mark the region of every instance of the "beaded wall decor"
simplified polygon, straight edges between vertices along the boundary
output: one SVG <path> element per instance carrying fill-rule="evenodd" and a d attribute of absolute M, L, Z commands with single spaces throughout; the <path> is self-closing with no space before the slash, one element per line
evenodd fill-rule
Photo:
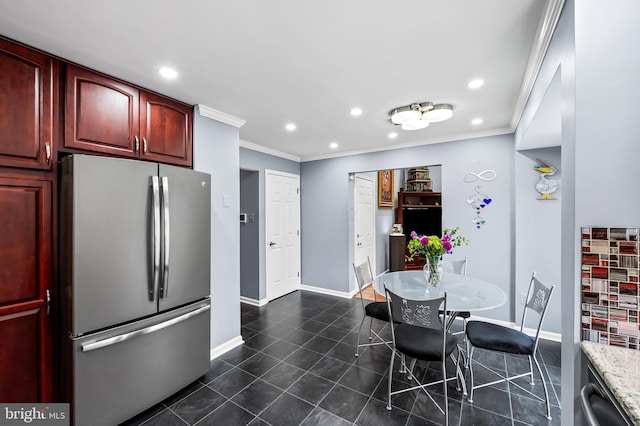
<path fill-rule="evenodd" d="M 622 228 L 582 227 L 581 232 L 581 320 L 582 340 L 590 341 L 640 350 L 639 340 L 640 336 L 638 317 L 639 305 L 639 228 Z"/>

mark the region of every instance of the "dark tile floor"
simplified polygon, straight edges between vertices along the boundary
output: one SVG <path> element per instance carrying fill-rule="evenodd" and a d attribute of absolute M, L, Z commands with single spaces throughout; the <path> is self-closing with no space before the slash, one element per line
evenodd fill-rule
<path fill-rule="evenodd" d="M 357 333 L 363 311 L 359 299 L 346 299 L 297 290 L 260 308 L 245 304 L 241 304 L 243 344 L 212 361 L 210 371 L 198 380 L 151 409 L 128 421 L 126 425 L 309 425 L 423 425 L 444 424 L 444 418 L 424 393 L 413 391 L 393 397 L 393 410 L 386 411 L 387 376 L 390 350 L 383 346 L 365 348 L 357 359 L 354 355 Z M 450 425 L 560 425 L 560 343 L 541 341 L 539 358 L 549 386 L 553 420 L 549 422 L 544 418 L 544 404 L 530 397 L 526 392 L 511 384 L 502 384 L 476 390 L 472 406 L 456 389 L 453 382 L 449 388 Z M 515 375 L 528 369 L 526 358 L 500 355 L 478 350 L 473 357 L 491 368 L 504 374 Z M 437 366 L 418 365 L 417 374 L 426 377 L 438 374 Z M 519 379 L 522 387 L 536 394 L 543 394 L 540 382 L 531 387 L 525 379 Z M 374 322 L 374 327 L 384 336 L 390 336 L 389 324 Z M 396 373 L 392 382 L 394 389 L 406 386 L 406 381 Z M 442 385 L 432 386 L 434 399 L 442 401 Z M 488 373 L 476 367 L 476 383 L 486 379 Z M 366 342 L 366 321 L 363 333 Z"/>

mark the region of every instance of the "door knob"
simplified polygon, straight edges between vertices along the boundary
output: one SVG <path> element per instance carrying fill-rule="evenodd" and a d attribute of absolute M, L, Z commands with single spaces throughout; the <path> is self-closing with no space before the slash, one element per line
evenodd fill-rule
<path fill-rule="evenodd" d="M 272 246 L 276 245 L 276 243 L 274 242 L 270 242 L 269 245 Z"/>

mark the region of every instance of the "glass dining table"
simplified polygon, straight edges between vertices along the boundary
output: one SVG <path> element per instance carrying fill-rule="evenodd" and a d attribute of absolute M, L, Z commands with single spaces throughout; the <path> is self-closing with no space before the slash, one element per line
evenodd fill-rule
<path fill-rule="evenodd" d="M 447 310 L 454 313 L 465 311 L 473 312 L 492 309 L 503 305 L 507 299 L 506 293 L 496 285 L 481 279 L 472 277 L 445 272 L 440 285 L 436 287 L 429 286 L 423 271 L 397 271 L 377 276 L 373 283 L 374 289 L 381 294 L 385 294 L 384 285 L 392 292 L 401 297 L 413 300 L 427 300 L 443 296 L 447 292 Z M 456 315 L 452 315 L 452 320 Z"/>

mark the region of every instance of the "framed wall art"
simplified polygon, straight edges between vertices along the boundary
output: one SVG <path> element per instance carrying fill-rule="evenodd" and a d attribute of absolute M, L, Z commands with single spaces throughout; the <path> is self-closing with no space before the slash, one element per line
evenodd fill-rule
<path fill-rule="evenodd" d="M 378 173 L 378 207 L 394 207 L 394 170 L 379 170 Z"/>

